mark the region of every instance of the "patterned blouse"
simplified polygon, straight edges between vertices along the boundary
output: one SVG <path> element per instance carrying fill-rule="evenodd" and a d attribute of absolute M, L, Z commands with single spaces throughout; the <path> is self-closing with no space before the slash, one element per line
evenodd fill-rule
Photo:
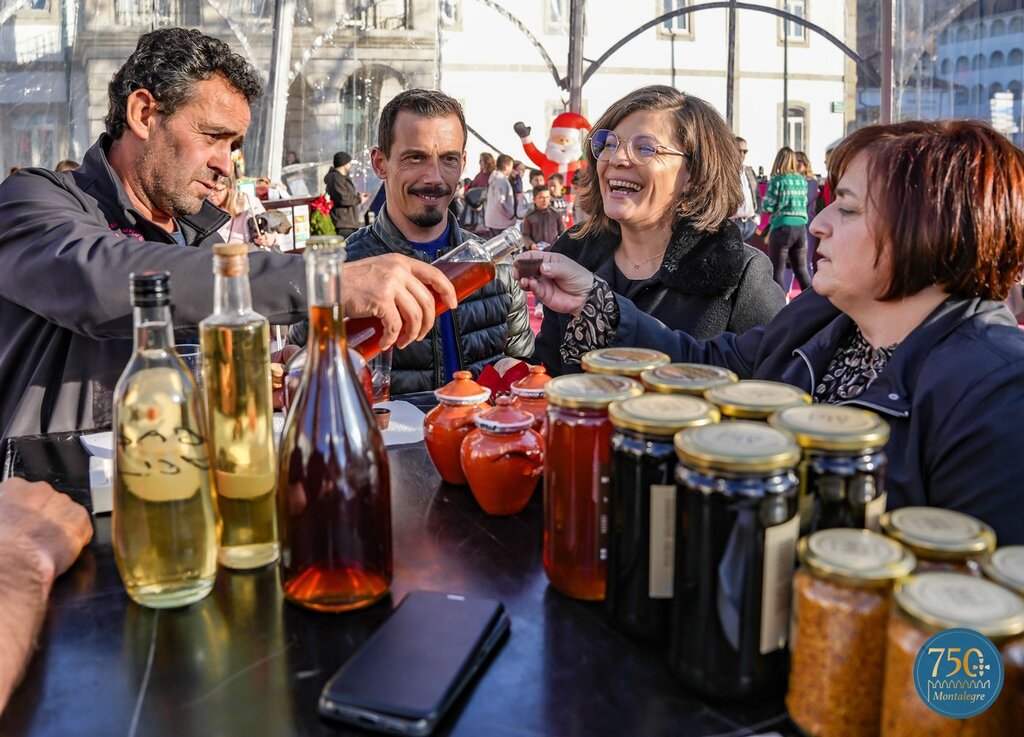
<path fill-rule="evenodd" d="M 878 378 L 898 344 L 876 349 L 869 344 L 858 327 L 854 326 L 840 345 L 831 359 L 823 376 L 814 389 L 814 400 L 821 403 L 838 403 L 855 398 L 862 393 Z M 619 323 L 620 316 L 615 294 L 609 284 L 599 277 L 595 277 L 595 283 L 587 300 L 580 312 L 570 320 L 565 338 L 560 351 L 565 364 L 579 363 L 586 352 L 609 345 L 613 339 Z"/>
<path fill-rule="evenodd" d="M 858 327 L 854 326 L 832 357 L 824 374 L 814 390 L 814 400 L 823 403 L 838 403 L 855 398 L 862 393 L 878 378 L 898 344 L 876 349 L 869 344 Z"/>

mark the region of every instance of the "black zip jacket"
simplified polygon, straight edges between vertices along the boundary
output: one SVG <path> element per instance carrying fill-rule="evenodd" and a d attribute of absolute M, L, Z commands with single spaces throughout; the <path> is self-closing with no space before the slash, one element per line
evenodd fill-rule
<path fill-rule="evenodd" d="M 462 368 L 470 371 L 476 376 L 487 365 L 505 356 L 524 358 L 532 355 L 534 344 L 525 296 L 513 278 L 510 263 L 498 264 L 496 279 L 469 296 L 453 311 L 455 338 Z M 393 353 L 391 392 L 397 394 L 433 390 L 445 384 L 440 328 L 436 325 L 426 338 Z M 426 254 L 410 246 L 406 238 L 390 219 L 385 205 L 373 224 L 358 231 L 346 240 L 348 259 L 355 260 L 390 253 L 396 253 L 426 261 Z M 474 236 L 452 222 L 450 246 L 438 252 L 439 257 Z"/>
<path fill-rule="evenodd" d="M 188 247 L 179 246 L 169 234 L 136 211 L 105 157 L 112 140 L 105 133 L 88 151 L 80 168 L 59 174 L 43 169 L 23 169 L 0 184 L 0 387 L 0 430 L 4 436 L 110 427 L 113 389 L 131 354 L 133 330 L 129 290 L 129 273 L 153 269 L 170 271 L 174 323 L 183 335 L 195 335 L 197 323 L 213 310 L 213 280 L 210 244 L 221 241 L 216 231 L 228 218 L 227 214 L 207 202 L 196 215 L 176 219 Z M 303 261 L 295 256 L 256 251 L 249 255 L 254 308 L 276 323 L 291 323 L 306 315 Z"/>

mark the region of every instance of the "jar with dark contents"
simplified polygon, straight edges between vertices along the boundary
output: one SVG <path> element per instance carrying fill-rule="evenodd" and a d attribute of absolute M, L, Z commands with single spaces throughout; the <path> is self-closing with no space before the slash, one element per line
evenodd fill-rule
<path fill-rule="evenodd" d="M 996 543 L 995 533 L 990 526 L 966 514 L 937 507 L 905 507 L 884 514 L 881 519 L 882 530 L 888 536 L 899 541 L 914 552 L 918 561 L 915 572 L 940 571 L 958 572 L 981 577 L 981 560 L 995 549 Z"/>
<path fill-rule="evenodd" d="M 884 449 L 889 437 L 889 425 L 875 413 L 851 407 L 827 404 L 791 406 L 774 414 L 769 418 L 770 425 L 792 433 L 803 450 L 803 457 L 799 466 L 801 534 L 810 534 L 819 530 L 840 527 L 868 529 L 880 532 L 880 519 L 885 510 L 885 475 L 887 459 Z"/>
<path fill-rule="evenodd" d="M 639 639 L 654 643 L 667 643 L 671 610 L 675 548 L 676 456 L 673 443 L 673 435 L 682 429 L 716 423 L 719 419 L 718 409 L 703 400 L 684 395 L 647 394 L 609 405 L 609 418 L 616 431 L 611 440 L 612 460 L 611 534 L 609 548 L 606 600 L 606 611 L 616 627 Z"/>
<path fill-rule="evenodd" d="M 589 374 L 615 375 L 638 379 L 643 372 L 669 363 L 670 359 L 668 355 L 654 349 L 624 347 L 598 349 L 585 353 L 581 360 L 581 365 L 584 371 Z"/>
<path fill-rule="evenodd" d="M 670 637 L 670 665 L 675 675 L 691 688 L 714 698 L 735 699 L 776 694 L 785 688 L 788 656 L 786 644 L 799 522 L 797 511 L 797 480 L 793 470 L 800 457 L 799 447 L 789 435 L 762 423 L 735 421 L 684 430 L 675 436 L 678 481 L 675 574 Z"/>
<path fill-rule="evenodd" d="M 603 600 L 605 596 L 611 485 L 611 425 L 608 419 L 608 406 L 613 402 L 640 395 L 643 391 L 640 383 L 622 376 L 570 375 L 553 378 L 545 387 L 549 406 L 547 434 L 545 438 L 543 563 L 548 580 L 557 590 L 571 597 L 584 600 Z"/>
<path fill-rule="evenodd" d="M 1024 684 L 1021 670 L 1010 662 L 1024 632 L 1024 600 L 1012 592 L 984 579 L 951 572 L 928 572 L 912 577 L 896 588 L 895 601 L 888 627 L 880 735 L 884 737 L 1018 737 L 1024 733 L 1024 723 L 1020 723 L 1019 700 Z M 925 643 L 933 634 L 952 628 L 967 628 L 988 637 L 999 650 L 1004 664 L 1004 686 L 994 702 L 983 713 L 964 719 L 950 718 L 933 711 L 918 694 L 914 676 L 915 662 Z M 938 678 L 949 677 L 942 671 L 938 671 Z M 922 685 L 926 690 L 932 687 L 927 683 Z"/>
<path fill-rule="evenodd" d="M 790 674 L 786 702 L 792 721 L 808 737 L 876 737 L 879 728 L 884 667 L 884 656 L 893 585 L 911 572 L 916 560 L 911 552 L 898 543 L 871 531 L 839 528 L 820 531 L 800 540 L 798 550 L 801 567 L 794 576 Z"/>
<path fill-rule="evenodd" d="M 681 394 L 703 397 L 705 391 L 716 387 L 739 382 L 738 376 L 730 370 L 716 366 L 685 363 L 671 363 L 643 372 L 639 377 L 646 391 L 654 393 Z"/>
<path fill-rule="evenodd" d="M 541 365 L 530 366 L 528 375 L 512 383 L 511 388 L 513 399 L 513 406 L 529 413 L 536 419 L 532 428 L 543 436 L 546 428 L 547 402 L 544 386 L 553 378 L 548 375 L 545 367 Z"/>
<path fill-rule="evenodd" d="M 758 380 L 743 380 L 733 384 L 726 384 L 707 390 L 704 394 L 705 399 L 718 407 L 724 419 L 741 419 L 759 421 L 766 421 L 773 413 L 791 406 L 810 404 L 812 400 L 810 395 L 798 388 L 781 382 Z"/>

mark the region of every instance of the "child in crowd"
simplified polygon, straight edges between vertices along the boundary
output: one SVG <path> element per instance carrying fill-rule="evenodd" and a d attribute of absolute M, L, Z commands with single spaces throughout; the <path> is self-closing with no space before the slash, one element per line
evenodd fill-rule
<path fill-rule="evenodd" d="M 551 196 L 551 201 L 550 206 L 562 219 L 564 227 L 568 227 L 569 223 L 567 218 L 568 210 L 568 203 L 565 196 L 564 177 L 558 173 L 554 173 L 548 179 L 548 186 Z"/>
<path fill-rule="evenodd" d="M 533 187 L 533 208 L 523 220 L 521 229 L 527 248 L 531 250 L 544 250 L 550 246 L 565 229 L 562 217 L 551 207 L 552 199 L 552 194 L 548 186 L 542 185 Z"/>

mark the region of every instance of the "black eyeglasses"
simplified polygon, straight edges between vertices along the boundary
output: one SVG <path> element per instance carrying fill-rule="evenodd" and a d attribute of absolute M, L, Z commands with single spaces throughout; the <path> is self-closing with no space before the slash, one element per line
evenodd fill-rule
<path fill-rule="evenodd" d="M 663 145 L 652 136 L 647 134 L 639 134 L 625 141 L 627 158 L 635 164 L 640 165 L 647 165 L 658 153 L 664 153 L 686 157 L 692 160 L 691 154 Z M 607 161 L 611 160 L 617 151 L 621 142 L 618 136 L 612 130 L 600 129 L 593 132 L 590 139 L 591 150 L 596 159 Z"/>

